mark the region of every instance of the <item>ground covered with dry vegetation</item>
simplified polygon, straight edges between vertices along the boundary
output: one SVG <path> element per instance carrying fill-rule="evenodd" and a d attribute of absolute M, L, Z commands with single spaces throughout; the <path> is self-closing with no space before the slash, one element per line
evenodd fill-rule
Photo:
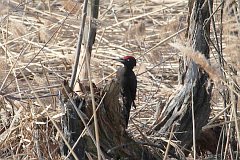
<path fill-rule="evenodd" d="M 132 54 L 137 60 L 137 65 L 134 70 L 138 79 L 138 84 L 136 104 L 137 108 L 131 111 L 130 123 L 127 132 L 136 140 L 141 140 L 143 135 L 153 141 L 158 137 L 152 137 L 147 134 L 169 98 L 181 85 L 178 81 L 179 58 L 184 55 L 193 60 L 208 72 L 214 84 L 211 102 L 211 114 L 208 125 L 204 126 L 205 130 L 219 126 L 221 131 L 217 131 L 219 137 L 212 135 L 214 142 L 209 142 L 204 138 L 200 140 L 199 144 L 224 142 L 217 152 L 225 159 L 233 159 L 240 150 L 240 123 L 239 100 L 240 90 L 239 86 L 240 80 L 239 76 L 240 66 L 240 19 L 238 1 L 227 1 L 222 8 L 221 1 L 214 1 L 213 12 L 214 10 L 215 26 L 211 27 L 210 62 L 201 57 L 194 57 L 189 50 L 186 35 L 187 29 L 188 1 L 166 0 L 146 0 L 112 1 L 105 0 L 100 2 L 100 11 L 98 19 L 93 19 L 97 33 L 91 57 L 92 80 L 100 90 L 115 77 L 115 73 L 120 64 L 116 63 L 112 59 Z M 74 1 L 50 1 L 12 0 L 6 1 L 2 0 L 0 4 L 0 19 L 1 23 L 0 52 L 0 159 L 37 159 L 41 158 L 48 159 L 64 159 L 59 152 L 59 147 L 63 141 L 62 129 L 60 123 L 63 113 L 59 98 L 65 82 L 70 80 L 80 25 L 82 2 L 78 3 Z M 206 150 L 199 152 L 199 157 L 217 154 L 213 149 L 206 148 Z M 224 67 L 220 65 L 216 50 L 223 50 Z M 90 99 L 90 95 L 83 95 L 86 99 Z M 94 157 L 91 153 L 87 153 L 88 157 Z M 209 136 L 205 131 L 202 137 Z"/>

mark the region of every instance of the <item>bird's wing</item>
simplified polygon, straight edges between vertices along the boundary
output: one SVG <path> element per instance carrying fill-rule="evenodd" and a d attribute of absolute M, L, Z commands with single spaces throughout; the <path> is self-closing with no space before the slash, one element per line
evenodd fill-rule
<path fill-rule="evenodd" d="M 134 100 L 136 99 L 136 94 L 137 84 L 137 80 L 135 75 L 133 71 L 133 74 L 131 74 L 131 83 L 130 88 L 132 95 L 131 99 L 132 97 L 132 100 Z"/>

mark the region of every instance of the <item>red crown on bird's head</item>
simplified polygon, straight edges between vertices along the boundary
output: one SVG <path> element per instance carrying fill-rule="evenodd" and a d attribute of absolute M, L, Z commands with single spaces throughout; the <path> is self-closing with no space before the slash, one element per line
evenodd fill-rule
<path fill-rule="evenodd" d="M 123 59 L 125 60 L 132 59 L 136 59 L 132 56 L 124 56 Z"/>

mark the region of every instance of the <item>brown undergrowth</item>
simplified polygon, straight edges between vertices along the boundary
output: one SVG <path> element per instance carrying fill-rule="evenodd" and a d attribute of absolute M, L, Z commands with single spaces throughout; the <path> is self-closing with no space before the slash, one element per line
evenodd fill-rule
<path fill-rule="evenodd" d="M 132 110 L 128 132 L 137 141 L 154 142 L 157 137 L 147 137 L 146 133 L 154 120 L 156 110 L 160 111 L 169 97 L 179 86 L 177 80 L 178 60 L 180 55 L 179 50 L 202 67 L 210 76 L 214 80 L 220 80 L 220 87 L 215 87 L 213 94 L 211 119 L 206 127 L 223 126 L 226 134 L 235 129 L 235 133 L 239 133 L 239 109 L 233 109 L 239 106 L 239 100 L 233 97 L 239 96 L 239 71 L 240 67 L 239 50 L 239 25 L 236 21 L 237 11 L 235 3 L 228 5 L 232 10 L 224 8 L 222 43 L 225 65 L 221 67 L 218 63 L 216 50 L 211 46 L 211 58 L 209 62 L 203 57 L 196 57 L 190 49 L 179 45 L 175 48 L 167 44 L 177 42 L 185 46 L 184 30 L 172 36 L 186 26 L 187 1 L 176 2 L 172 1 L 168 3 L 147 1 L 120 1 L 114 2 L 100 1 L 100 17 L 97 21 L 98 32 L 96 38 L 91 60 L 92 79 L 100 90 L 114 78 L 114 73 L 118 67 L 111 59 L 127 55 L 134 55 L 137 59 L 137 65 L 135 70 L 138 80 L 138 87 L 136 104 L 138 109 Z M 1 23 L 0 52 L 0 159 L 37 159 L 41 158 L 50 159 L 62 159 L 59 148 L 63 138 L 57 128 L 62 130 L 60 122 L 63 112 L 58 100 L 58 94 L 63 88 L 63 81 L 70 79 L 79 26 L 82 1 L 78 4 L 74 1 L 23 1 L 10 0 L 8 4 L 5 0 L 0 3 L 0 19 Z M 232 143 L 227 143 L 225 148 L 226 154 L 225 159 L 231 154 L 229 149 Z M 214 18 L 219 22 L 220 9 Z M 238 134 L 233 134 L 234 139 L 238 139 L 238 148 L 239 144 Z M 97 155 L 87 153 L 90 158 Z M 221 27 L 217 25 L 218 35 Z M 211 39 L 215 42 L 213 32 Z M 230 138 L 230 133 L 225 136 Z M 217 7 L 220 2 L 216 2 Z M 213 64 L 216 63 L 217 69 Z"/>

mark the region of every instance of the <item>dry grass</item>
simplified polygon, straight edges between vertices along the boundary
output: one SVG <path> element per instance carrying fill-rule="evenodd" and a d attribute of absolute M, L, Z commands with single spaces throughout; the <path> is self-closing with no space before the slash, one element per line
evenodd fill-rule
<path fill-rule="evenodd" d="M 75 5 L 75 1 L 44 1 L 31 1 L 27 3 L 11 0 L 9 4 L 4 1 L 0 3 L 1 34 L 0 39 L 0 83 L 0 158 L 19 159 L 17 158 L 32 159 L 41 157 L 48 159 L 61 159 L 57 151 L 61 137 L 57 132 L 56 127 L 50 121 L 50 116 L 58 125 L 61 114 L 61 108 L 54 97 L 50 96 L 57 94 L 64 79 L 70 79 L 79 27 L 81 4 Z M 131 116 L 132 121 L 145 133 L 153 121 L 156 110 L 162 107 L 168 98 L 178 87 L 177 76 L 179 51 L 172 47 L 168 43 L 184 42 L 184 32 L 171 36 L 180 30 L 186 27 L 187 1 L 176 1 L 170 3 L 132 0 L 130 5 L 127 1 L 117 1 L 112 4 L 107 1 L 101 1 L 99 20 L 96 20 L 98 30 L 91 60 L 91 68 L 93 81 L 101 88 L 113 78 L 118 65 L 110 59 L 127 55 L 134 55 L 137 59 L 137 66 L 134 70 L 138 76 L 137 109 L 132 111 Z M 230 19 L 226 16 L 224 20 L 223 46 L 224 58 L 230 64 L 239 72 L 240 64 L 239 25 L 233 15 Z M 221 77 L 218 70 L 209 64 L 218 62 L 215 58 L 216 52 L 213 48 L 210 62 L 203 57 L 193 57 L 191 51 L 183 51 L 207 71 L 213 79 L 220 78 L 224 80 L 227 89 L 233 81 L 239 84 L 239 73 L 233 75 L 227 64 L 223 70 L 227 77 Z M 222 97 L 218 94 L 219 90 L 215 88 L 212 104 L 213 110 L 213 117 L 224 109 Z M 141 135 L 134 125 L 130 122 L 129 132 L 137 139 L 141 139 Z M 30 99 L 36 95 L 40 97 L 49 95 L 49 98 Z M 225 113 L 233 120 L 234 116 L 230 113 L 233 109 Z M 236 86 L 229 90 L 237 91 Z M 235 117 L 237 122 L 239 126 L 239 118 Z M 238 30 L 238 35 L 234 34 Z M 240 115 L 239 110 L 236 114 Z M 72 13 L 68 12 L 73 9 Z"/>

